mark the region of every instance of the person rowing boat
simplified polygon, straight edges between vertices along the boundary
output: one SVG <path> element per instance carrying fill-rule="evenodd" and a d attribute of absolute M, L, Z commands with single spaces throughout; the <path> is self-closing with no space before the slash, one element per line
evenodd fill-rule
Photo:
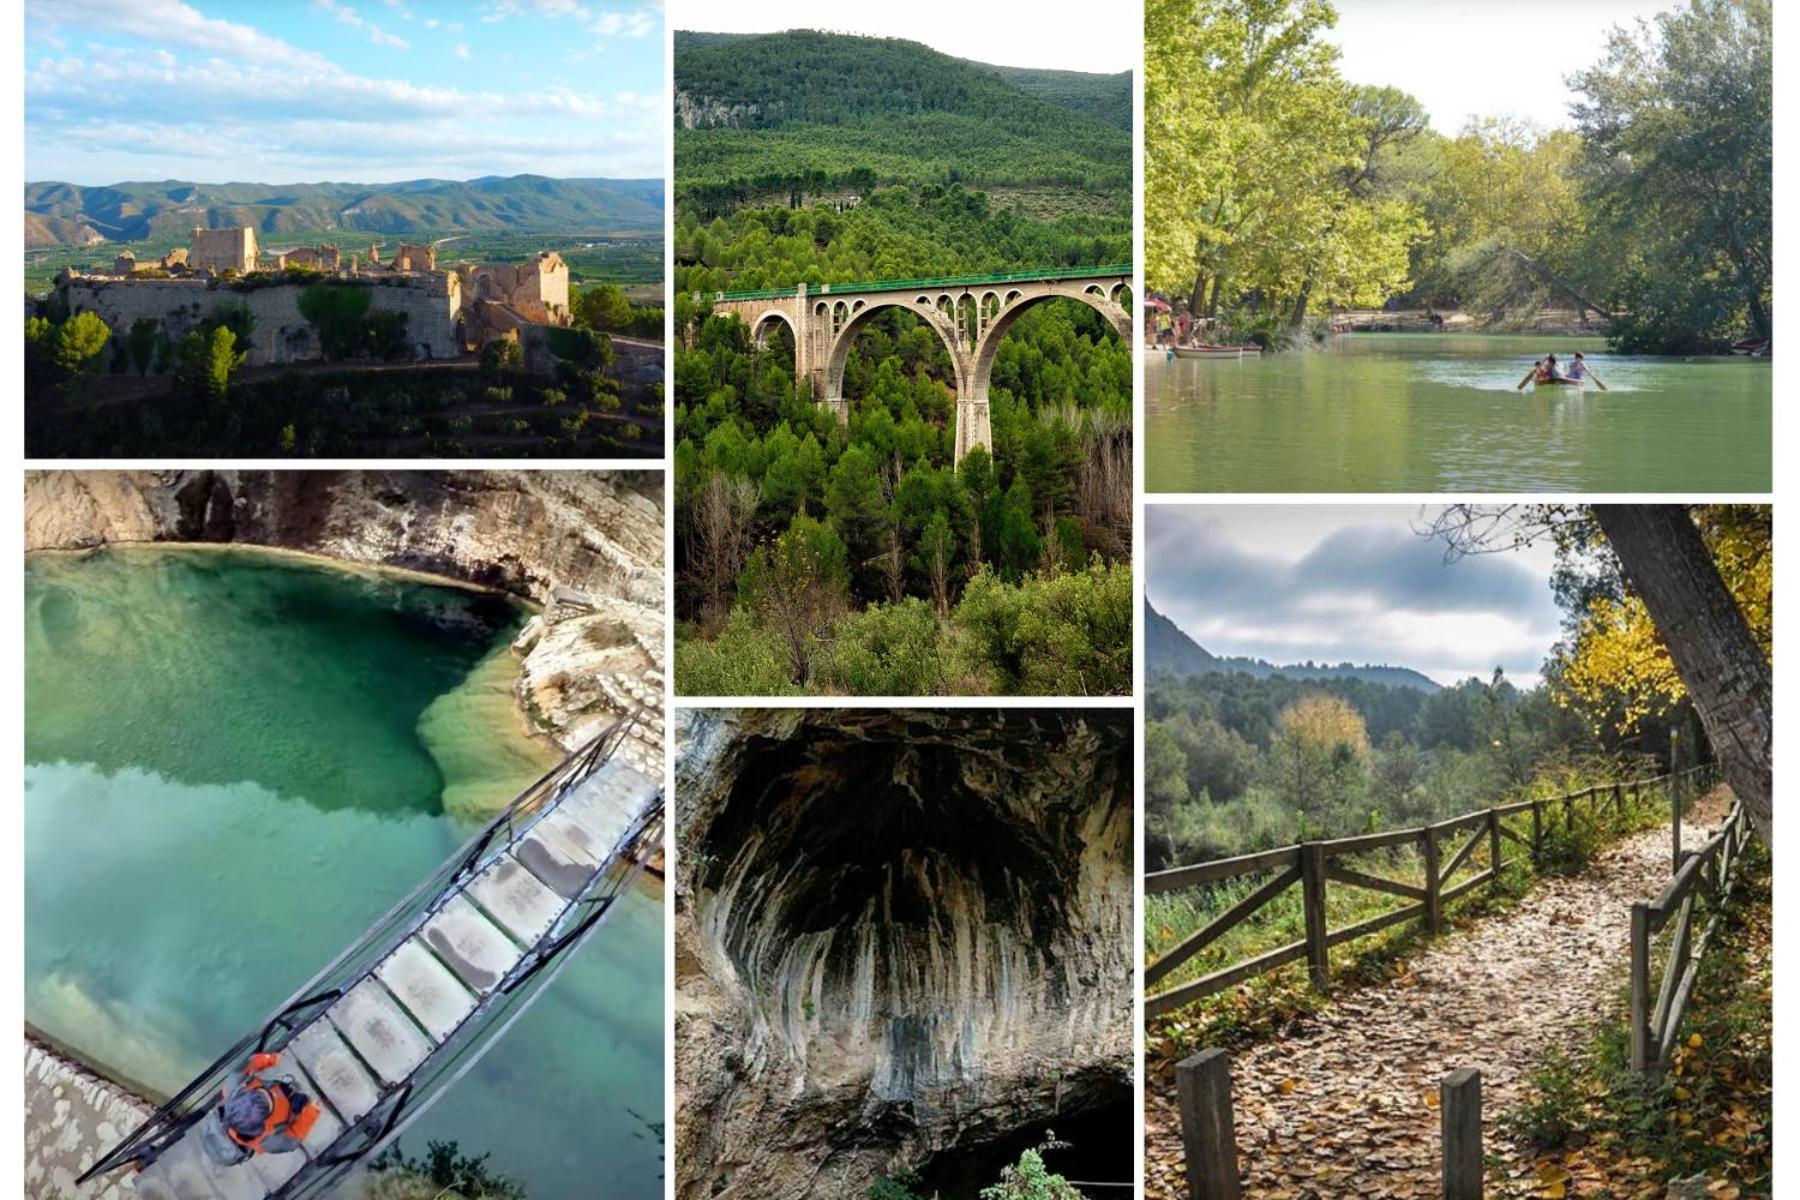
<path fill-rule="evenodd" d="M 1569 369 L 1565 372 L 1558 364 L 1555 355 L 1551 354 L 1537 361 L 1515 388 L 1522 391 L 1529 383 L 1541 386 L 1568 386 L 1580 388 L 1586 380 L 1591 379 L 1605 392 L 1606 387 L 1588 367 L 1582 354 L 1577 352 Z"/>
<path fill-rule="evenodd" d="M 1577 381 L 1591 380 L 1602 392 L 1609 390 L 1602 380 L 1592 372 L 1581 352 L 1576 352 L 1567 374 L 1567 378 Z"/>

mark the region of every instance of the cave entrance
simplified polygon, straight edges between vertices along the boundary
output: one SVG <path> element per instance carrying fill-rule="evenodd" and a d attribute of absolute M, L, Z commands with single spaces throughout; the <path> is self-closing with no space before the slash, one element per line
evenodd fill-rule
<path fill-rule="evenodd" d="M 1074 1185 L 1089 1200 L 1125 1200 L 1131 1196 L 1136 1157 L 1131 1089 L 1123 1086 L 1095 1107 L 1022 1126 L 995 1140 L 938 1152 L 918 1168 L 920 1183 L 913 1188 L 919 1196 L 939 1200 L 976 1200 L 982 1188 L 996 1184 L 1004 1167 L 1017 1162 L 1022 1153 L 1054 1139 L 1059 1146 L 1044 1153 L 1045 1166 Z"/>

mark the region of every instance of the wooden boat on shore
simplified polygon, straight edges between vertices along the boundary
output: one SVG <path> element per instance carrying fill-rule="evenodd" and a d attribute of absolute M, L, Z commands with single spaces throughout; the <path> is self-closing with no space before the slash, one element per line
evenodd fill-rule
<path fill-rule="evenodd" d="M 1172 352 L 1177 358 L 1236 358 L 1260 356 L 1263 351 L 1261 346 L 1253 344 L 1245 345 L 1190 345 L 1173 347 Z"/>

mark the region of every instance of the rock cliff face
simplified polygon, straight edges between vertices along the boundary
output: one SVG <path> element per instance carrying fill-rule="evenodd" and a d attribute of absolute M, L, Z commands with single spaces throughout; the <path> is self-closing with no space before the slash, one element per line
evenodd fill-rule
<path fill-rule="evenodd" d="M 1131 746 L 1129 712 L 686 711 L 678 728 L 677 823 L 681 854 L 677 893 L 677 1194 L 680 1200 L 862 1196 L 873 1179 L 904 1164 L 923 1171 L 1060 1115 L 1067 1118 L 1129 1097 L 1131 1062 Z"/>
<path fill-rule="evenodd" d="M 521 637 L 520 701 L 542 729 L 569 749 L 623 710 L 641 702 L 660 712 L 664 669 L 662 472 L 656 471 L 290 471 L 55 471 L 27 473 L 25 501 L 26 550 L 77 549 L 124 542 L 215 542 L 286 548 L 353 562 L 404 568 L 509 591 L 544 607 Z"/>

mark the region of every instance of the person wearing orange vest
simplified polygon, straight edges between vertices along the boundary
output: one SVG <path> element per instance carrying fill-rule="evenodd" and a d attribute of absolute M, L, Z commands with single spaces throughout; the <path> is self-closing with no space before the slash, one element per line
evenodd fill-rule
<path fill-rule="evenodd" d="M 320 1116 L 320 1106 L 302 1091 L 291 1077 L 268 1075 L 280 1062 L 279 1054 L 257 1053 L 248 1060 L 241 1072 L 221 1089 L 220 1104 L 207 1128 L 206 1148 L 217 1161 L 239 1164 L 260 1153 L 286 1153 L 299 1148 Z"/>

